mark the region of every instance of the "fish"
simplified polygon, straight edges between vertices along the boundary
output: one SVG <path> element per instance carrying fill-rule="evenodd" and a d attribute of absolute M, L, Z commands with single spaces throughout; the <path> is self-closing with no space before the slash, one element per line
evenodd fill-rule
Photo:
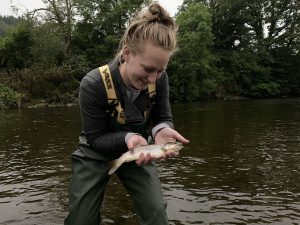
<path fill-rule="evenodd" d="M 108 173 L 110 175 L 111 175 L 124 163 L 134 161 L 138 159 L 141 153 L 144 153 L 144 155 L 150 153 L 151 157 L 155 159 L 158 159 L 163 157 L 166 151 L 167 152 L 178 152 L 183 148 L 183 144 L 180 142 L 167 142 L 169 143 L 161 144 L 152 144 L 144 146 L 138 147 L 128 151 L 118 158 L 110 162 L 109 161 L 110 169 Z"/>

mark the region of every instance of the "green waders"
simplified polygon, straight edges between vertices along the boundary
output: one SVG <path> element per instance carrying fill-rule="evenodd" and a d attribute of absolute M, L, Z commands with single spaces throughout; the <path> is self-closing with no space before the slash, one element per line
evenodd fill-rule
<path fill-rule="evenodd" d="M 101 161 L 101 157 L 97 159 L 97 152 L 90 148 L 85 138 L 80 138 L 79 150 L 80 154 L 73 154 L 72 159 L 72 176 L 69 193 L 69 213 L 65 221 L 64 225 L 101 225 L 101 220 L 100 210 L 106 186 L 109 180 L 107 160 L 105 157 Z M 123 165 L 115 172 L 133 199 L 138 220 L 141 225 L 169 225 L 166 213 L 166 204 L 163 199 L 160 183 L 157 170 L 153 163 L 141 166 L 138 166 L 134 161 Z M 99 68 L 100 72 L 106 88 L 108 103 L 114 109 L 108 114 L 112 116 L 110 123 L 115 131 L 126 131 L 138 133 L 147 139 L 148 135 L 146 130 L 149 126 L 149 113 L 150 109 L 145 113 L 143 123 L 125 123 L 123 110 L 115 92 L 112 78 L 108 66 Z M 127 107 L 126 115 L 130 115 L 133 118 L 140 118 L 140 112 L 134 109 L 135 106 Z M 155 85 L 148 86 L 148 95 L 151 100 L 155 95 Z M 125 105 L 129 106 L 133 104 L 125 98 Z"/>
<path fill-rule="evenodd" d="M 106 162 L 73 155 L 72 160 L 73 171 L 69 195 L 70 203 L 70 209 L 69 214 L 65 220 L 65 225 L 98 225 L 102 224 L 101 221 L 100 210 L 106 185 L 111 177 L 108 174 L 108 167 Z M 122 165 L 116 172 L 117 175 L 134 201 L 135 209 L 140 225 L 169 225 L 166 213 L 166 204 L 163 199 L 160 183 L 157 170 L 154 164 L 151 163 L 147 165 L 139 166 L 134 162 L 130 162 Z"/>

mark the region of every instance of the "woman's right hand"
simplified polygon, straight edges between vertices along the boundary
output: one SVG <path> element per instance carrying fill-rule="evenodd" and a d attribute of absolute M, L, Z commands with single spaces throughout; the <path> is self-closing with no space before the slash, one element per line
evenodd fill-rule
<path fill-rule="evenodd" d="M 145 138 L 139 135 L 134 135 L 130 137 L 127 141 L 127 146 L 129 150 L 131 150 L 137 147 L 139 147 L 143 146 L 148 145 L 148 144 Z"/>
<path fill-rule="evenodd" d="M 131 150 L 137 147 L 139 147 L 143 146 L 148 145 L 147 141 L 142 136 L 138 135 L 133 135 L 128 139 L 127 144 L 128 149 Z M 152 159 L 150 153 L 146 154 L 148 155 L 145 155 L 142 153 L 141 153 L 138 160 L 136 160 L 137 165 L 144 165 L 150 163 L 150 162 L 155 159 Z"/>

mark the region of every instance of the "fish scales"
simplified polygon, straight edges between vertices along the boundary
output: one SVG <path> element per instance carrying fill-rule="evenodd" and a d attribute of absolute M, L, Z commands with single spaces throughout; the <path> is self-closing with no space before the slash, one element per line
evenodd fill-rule
<path fill-rule="evenodd" d="M 138 147 L 132 150 L 130 150 L 125 153 L 119 158 L 110 162 L 110 169 L 108 173 L 110 175 L 114 173 L 123 163 L 128 162 L 134 161 L 138 159 L 141 153 L 145 155 L 150 154 L 152 158 L 157 159 L 161 158 L 164 156 L 165 152 L 177 152 L 183 148 L 183 147 L 182 143 L 178 142 L 168 142 L 170 143 L 162 144 L 155 144 L 144 146 Z"/>

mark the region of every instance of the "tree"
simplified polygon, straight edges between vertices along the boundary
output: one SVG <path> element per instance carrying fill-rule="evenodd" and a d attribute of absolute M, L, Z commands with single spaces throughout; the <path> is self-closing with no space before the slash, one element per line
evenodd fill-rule
<path fill-rule="evenodd" d="M 47 22 L 54 22 L 51 24 L 54 24 L 57 30 L 57 34 L 61 36 L 63 40 L 64 46 L 64 54 L 67 58 L 70 52 L 70 47 L 72 39 L 72 34 L 74 29 L 75 17 L 76 16 L 75 9 L 75 4 L 74 0 L 42 0 L 45 4 L 46 8 L 40 8 L 32 10 L 34 11 L 28 12 L 28 17 L 33 17 L 37 12 L 44 11 L 46 12 L 43 19 Z"/>
<path fill-rule="evenodd" d="M 198 3 L 189 5 L 186 9 L 180 11 L 180 13 L 176 16 L 176 20 L 179 27 L 178 40 L 179 50 L 172 61 L 168 71 L 170 71 L 170 80 L 172 93 L 171 94 L 174 100 L 194 100 L 208 96 L 216 91 L 216 77 L 214 76 L 216 72 L 213 63 L 215 58 L 212 52 L 213 38 L 211 27 L 211 15 L 205 6 Z"/>
<path fill-rule="evenodd" d="M 38 65 L 42 68 L 48 68 L 52 66 L 58 65 L 58 66 L 63 64 L 64 52 L 64 44 L 60 37 L 53 31 L 53 24 L 49 22 L 37 26 L 33 26 L 31 29 L 32 39 L 33 43 L 31 47 L 32 59 L 34 63 Z"/>
<path fill-rule="evenodd" d="M 74 45 L 76 53 L 85 55 L 85 56 L 90 63 L 91 67 L 106 63 L 113 58 L 117 51 L 120 39 L 130 20 L 149 0 L 140 0 L 136 1 L 130 0 L 113 0 L 115 1 L 105 0 L 100 2 L 96 0 L 89 0 L 83 1 L 77 0 L 76 6 L 81 19 L 76 26 L 74 38 Z"/>
<path fill-rule="evenodd" d="M 32 63 L 32 55 L 31 48 L 33 44 L 32 37 L 30 29 L 31 24 L 24 22 L 19 24 L 15 27 L 4 37 L 0 39 L 0 68 L 6 68 L 7 71 L 29 67 Z"/>
<path fill-rule="evenodd" d="M 13 16 L 1 16 L 0 14 L 0 37 L 5 35 L 8 31 L 8 29 L 16 25 L 20 22 L 21 22 L 21 18 L 17 18 Z"/>
<path fill-rule="evenodd" d="M 291 84 L 295 90 L 295 73 L 291 73 L 298 66 L 293 64 L 296 60 L 293 58 L 299 55 L 300 19 L 300 5 L 299 1 L 293 0 L 285 0 L 281 1 L 273 0 L 224 0 L 220 1 L 214 0 L 185 0 L 182 7 L 182 11 L 195 2 L 201 2 L 207 6 L 212 14 L 212 30 L 215 37 L 214 44 L 215 53 L 218 55 L 219 60 L 217 65 L 222 71 L 222 89 L 229 93 L 241 95 L 260 97 L 266 97 L 282 95 L 287 95 L 291 89 L 289 87 Z"/>

